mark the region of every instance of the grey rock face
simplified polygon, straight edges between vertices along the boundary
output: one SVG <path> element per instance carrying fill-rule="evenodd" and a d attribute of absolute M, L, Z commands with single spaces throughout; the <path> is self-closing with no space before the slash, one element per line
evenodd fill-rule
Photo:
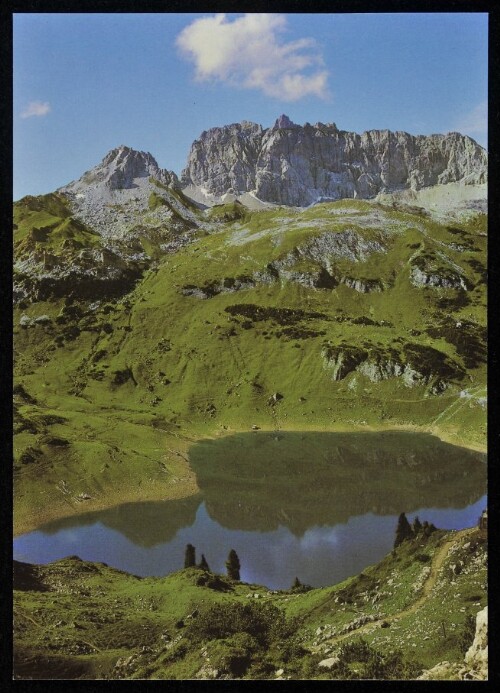
<path fill-rule="evenodd" d="M 341 277 L 340 282 L 360 293 L 380 292 L 384 289 L 382 282 L 378 280 L 368 280 L 356 279 L 349 277 Z"/>
<path fill-rule="evenodd" d="M 365 262 L 372 253 L 385 253 L 386 249 L 378 241 L 365 239 L 360 234 L 353 230 L 349 229 L 345 231 L 334 233 L 325 233 L 315 238 L 306 246 L 298 250 L 301 254 L 318 262 L 324 262 L 328 270 L 330 268 L 326 261 L 329 258 L 344 258 L 354 262 Z"/>
<path fill-rule="evenodd" d="M 38 301 L 67 296 L 77 289 L 80 297 L 110 297 L 120 295 L 130 290 L 148 264 L 145 254 L 129 252 L 117 247 L 105 248 L 85 249 L 76 254 L 69 251 L 56 255 L 43 251 L 29 253 L 15 262 L 15 273 L 13 285 L 13 295 L 15 303 L 22 300 Z M 20 325 L 26 327 L 47 322 L 48 316 L 41 316 L 32 320 L 22 315 Z"/>
<path fill-rule="evenodd" d="M 224 293 L 233 293 L 239 291 L 253 288 L 255 284 L 251 277 L 244 277 L 240 278 L 226 278 L 222 280 L 208 283 L 203 286 L 187 285 L 181 288 L 181 293 L 186 296 L 194 296 L 198 298 L 205 299 Z"/>
<path fill-rule="evenodd" d="M 177 177 L 174 172 L 161 169 L 154 158 L 150 153 L 134 150 L 122 144 L 108 153 L 99 165 L 84 174 L 79 180 L 69 184 L 65 189 L 72 190 L 81 188 L 81 184 L 92 185 L 103 183 L 111 190 L 120 190 L 126 188 L 136 187 L 134 180 L 138 178 L 144 178 L 153 177 L 166 185 L 174 185 L 177 181 Z"/>
<path fill-rule="evenodd" d="M 285 116 L 280 116 L 272 128 L 264 129 L 259 125 L 245 122 L 207 130 L 193 144 L 181 180 L 183 186 L 193 185 L 216 197 L 231 192 L 238 194 L 249 193 L 266 202 L 297 206 L 306 206 L 323 199 L 370 198 L 380 193 L 408 188 L 415 190 L 434 185 L 460 181 L 464 184 L 477 184 L 487 182 L 487 152 L 472 139 L 456 132 L 445 135 L 414 136 L 404 132 L 384 130 L 366 131 L 362 135 L 337 129 L 335 124 L 295 125 Z"/>
<path fill-rule="evenodd" d="M 160 168 L 152 155 L 146 152 L 138 151 L 123 145 L 110 151 L 99 164 L 81 177 L 58 190 L 68 199 L 74 215 L 106 238 L 121 239 L 136 235 L 137 226 L 143 226 L 146 230 L 172 225 L 178 218 L 175 211 L 191 225 L 198 224 L 195 215 L 181 204 L 178 199 L 166 188 L 174 190 L 179 187 L 179 181 L 175 173 Z M 149 202 L 152 193 L 163 198 L 168 204 L 151 209 Z"/>
<path fill-rule="evenodd" d="M 445 277 L 437 273 L 428 273 L 417 267 L 413 267 L 411 271 L 410 280 L 413 285 L 417 287 L 422 287 L 426 286 L 431 287 L 436 287 L 460 289 L 467 291 L 468 288 L 462 276 L 457 273 Z"/>
<path fill-rule="evenodd" d="M 242 123 L 220 128 L 213 128 L 202 133 L 199 139 L 192 144 L 187 167 L 183 173 L 181 183 L 185 185 L 193 184 L 202 186 L 210 193 L 216 193 L 220 195 L 236 191 L 249 191 L 255 189 L 255 163 L 258 159 L 261 142 L 264 131 L 260 125 L 243 121 Z"/>
<path fill-rule="evenodd" d="M 473 643 L 465 655 L 465 666 L 461 673 L 463 679 L 484 680 L 488 679 L 488 607 L 483 607 L 485 608 L 478 612 L 476 618 L 476 628 L 475 637 Z"/>
<path fill-rule="evenodd" d="M 368 378 L 371 382 L 376 383 L 392 378 L 399 378 L 406 387 L 411 388 L 416 386 L 432 384 L 429 390 L 431 394 L 438 394 L 445 390 L 451 375 L 447 373 L 441 373 L 438 364 L 435 371 L 426 367 L 422 368 L 421 363 L 414 363 L 411 358 L 405 358 L 400 355 L 386 356 L 368 352 L 363 348 L 351 346 L 337 348 L 325 347 L 321 352 L 324 368 L 330 372 L 332 381 L 341 381 L 348 375 L 355 371 Z"/>

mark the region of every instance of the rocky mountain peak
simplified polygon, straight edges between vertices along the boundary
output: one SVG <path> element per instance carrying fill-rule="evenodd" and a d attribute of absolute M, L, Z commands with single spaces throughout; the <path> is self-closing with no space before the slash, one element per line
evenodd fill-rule
<path fill-rule="evenodd" d="M 287 115 L 283 114 L 276 119 L 274 126 L 273 125 L 274 129 L 283 129 L 296 127 L 300 127 L 293 123 Z"/>
<path fill-rule="evenodd" d="M 175 172 L 160 168 L 156 160 L 149 152 L 139 151 L 125 145 L 121 145 L 108 152 L 99 164 L 87 172 L 79 179 L 57 190 L 69 200 L 73 214 L 90 227 L 107 237 L 122 237 L 131 231 L 137 222 L 136 215 L 144 215 L 147 211 L 156 223 L 169 221 L 171 213 L 165 204 L 156 210 L 150 210 L 150 196 L 161 195 L 172 204 L 171 196 L 166 188 L 176 188 L 180 184 Z"/>
<path fill-rule="evenodd" d="M 175 173 L 160 168 L 156 160 L 149 152 L 139 151 L 124 145 L 120 145 L 107 153 L 100 164 L 84 174 L 79 180 L 68 185 L 63 191 L 77 187 L 93 185 L 103 185 L 112 190 L 119 190 L 135 187 L 137 179 L 153 177 L 166 185 L 172 185 L 177 179 Z"/>
<path fill-rule="evenodd" d="M 157 162 L 150 153 L 136 150 L 124 144 L 110 150 L 105 156 L 102 161 L 102 165 L 108 165 L 114 161 L 118 162 L 148 160 L 158 166 Z"/>

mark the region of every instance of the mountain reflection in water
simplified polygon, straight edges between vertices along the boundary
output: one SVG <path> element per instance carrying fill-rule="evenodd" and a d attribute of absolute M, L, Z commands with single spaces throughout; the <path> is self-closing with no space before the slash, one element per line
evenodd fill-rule
<path fill-rule="evenodd" d="M 259 531 L 269 531 L 283 524 L 299 537 L 310 527 L 321 525 L 334 525 L 370 512 L 379 515 L 397 514 L 425 507 L 444 508 L 463 507 L 476 501 L 485 491 L 485 458 L 483 454 L 447 444 L 430 435 L 394 432 L 382 433 L 283 433 L 254 432 L 217 439 L 200 441 L 190 449 L 190 460 L 210 516 L 226 528 Z"/>
<path fill-rule="evenodd" d="M 43 563 L 75 553 L 85 560 L 96 560 L 139 575 L 163 575 L 182 568 L 186 542 L 196 545 L 198 559 L 203 551 L 213 571 L 222 573 L 229 548 L 235 548 L 242 561 L 242 579 L 276 588 L 289 586 L 295 575 L 314 586 L 332 584 L 381 559 L 392 547 L 397 516 L 403 511 L 447 529 L 473 525 L 485 504 L 486 476 L 485 455 L 441 442 L 431 435 L 407 433 L 272 433 L 259 431 L 197 442 L 190 450 L 190 462 L 197 476 L 200 493 L 190 498 L 169 501 L 129 503 L 103 511 L 91 512 L 46 524 L 35 531 L 14 539 L 14 557 L 18 560 Z"/>

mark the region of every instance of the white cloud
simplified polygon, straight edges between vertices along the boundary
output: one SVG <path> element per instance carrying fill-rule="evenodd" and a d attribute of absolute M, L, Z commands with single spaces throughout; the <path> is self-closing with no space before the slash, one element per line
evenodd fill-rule
<path fill-rule="evenodd" d="M 183 55 L 195 63 L 196 77 L 198 81 L 216 80 L 236 87 L 261 90 L 266 95 L 287 101 L 295 101 L 310 94 L 325 99 L 328 95 L 327 81 L 329 73 L 324 68 L 323 60 L 313 39 L 307 38 L 286 42 L 280 41 L 278 34 L 286 29 L 286 19 L 282 14 L 252 13 L 230 21 L 224 13 L 195 20 L 180 33 L 176 42 Z"/>
<path fill-rule="evenodd" d="M 27 118 L 36 116 L 39 117 L 47 115 L 51 110 L 50 104 L 48 102 L 32 101 L 27 106 L 20 114 L 21 118 Z"/>
<path fill-rule="evenodd" d="M 488 125 L 488 104 L 486 100 L 477 105 L 474 109 L 464 116 L 456 125 L 455 129 L 461 133 L 477 135 L 483 135 L 487 133 Z"/>
<path fill-rule="evenodd" d="M 327 545 L 332 546 L 338 546 L 340 543 L 340 539 L 337 529 L 330 527 L 314 527 L 306 531 L 299 541 L 301 550 L 309 550 L 317 548 L 326 548 Z"/>

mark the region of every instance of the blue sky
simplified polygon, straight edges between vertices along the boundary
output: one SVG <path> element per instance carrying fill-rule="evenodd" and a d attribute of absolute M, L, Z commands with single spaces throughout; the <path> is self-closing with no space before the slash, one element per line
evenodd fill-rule
<path fill-rule="evenodd" d="M 14 198 L 53 191 L 97 164 L 111 148 L 123 144 L 153 153 L 160 166 L 181 173 L 192 141 L 208 128 L 249 119 L 268 128 L 282 112 L 296 123 L 335 122 L 339 128 L 359 132 L 369 129 L 404 130 L 413 134 L 443 133 L 456 130 L 468 134 L 486 147 L 488 16 L 484 13 L 264 14 L 26 14 L 14 15 Z"/>

